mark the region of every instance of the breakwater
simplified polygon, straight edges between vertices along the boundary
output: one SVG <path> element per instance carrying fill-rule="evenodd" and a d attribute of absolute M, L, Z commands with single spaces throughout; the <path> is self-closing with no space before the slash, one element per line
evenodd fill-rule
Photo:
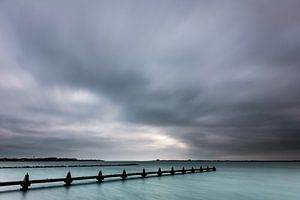
<path fill-rule="evenodd" d="M 69 171 L 66 176 L 67 177 L 61 178 L 42 179 L 30 180 L 28 172 L 27 175 L 26 173 L 24 179 L 20 181 L 14 181 L 0 182 L 0 186 L 13 186 L 20 185 L 23 191 L 27 191 L 32 184 L 52 183 L 57 182 L 63 182 L 65 186 L 71 186 L 72 182 L 82 180 L 95 180 L 99 183 L 101 183 L 105 180 L 111 178 L 119 178 L 124 181 L 128 179 L 130 177 L 136 177 L 145 178 L 150 176 L 154 176 L 173 175 L 183 174 L 190 173 L 198 173 L 216 171 L 216 167 L 215 166 L 211 167 L 208 166 L 203 168 L 201 165 L 200 168 L 195 168 L 193 167 L 189 169 L 185 169 L 183 166 L 182 169 L 177 169 L 175 170 L 172 166 L 171 170 L 161 170 L 161 168 L 160 168 L 156 171 L 151 171 L 147 172 L 144 168 L 141 172 L 127 173 L 125 169 L 124 169 L 122 173 L 117 174 L 113 174 L 103 175 L 101 169 L 99 172 L 96 176 L 88 176 L 72 177 L 71 173 Z"/>

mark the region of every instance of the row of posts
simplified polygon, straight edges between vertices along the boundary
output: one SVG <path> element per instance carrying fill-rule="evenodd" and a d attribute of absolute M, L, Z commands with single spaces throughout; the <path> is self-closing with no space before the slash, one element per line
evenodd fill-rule
<path fill-rule="evenodd" d="M 24 178 L 21 184 L 22 190 L 28 190 L 31 183 L 29 179 L 29 174 L 27 173 Z M 73 180 L 70 172 L 68 172 L 64 181 L 65 185 L 66 186 L 70 186 Z M 100 170 L 97 177 L 96 178 L 98 183 L 101 183 L 104 179 L 103 174 L 102 176 L 102 171 Z M 124 180 L 126 180 L 128 175 L 127 174 L 125 169 L 124 169 L 121 175 L 121 179 Z M 147 170 L 143 169 L 141 174 L 142 178 L 145 178 L 147 175 L 146 171 Z M 157 176 L 162 176 L 162 171 L 160 167 L 157 172 Z M 171 175 L 175 175 L 175 171 L 173 167 L 172 166 L 170 173 Z M 183 166 L 181 171 L 183 175 L 184 174 L 186 173 L 186 170 Z M 195 170 L 193 166 L 191 169 L 191 173 L 195 173 L 196 170 Z M 201 165 L 199 171 L 203 173 L 204 169 Z M 208 165 L 205 170 L 209 173 L 210 169 Z M 216 171 L 216 167 L 214 165 L 212 168 L 212 171 Z"/>

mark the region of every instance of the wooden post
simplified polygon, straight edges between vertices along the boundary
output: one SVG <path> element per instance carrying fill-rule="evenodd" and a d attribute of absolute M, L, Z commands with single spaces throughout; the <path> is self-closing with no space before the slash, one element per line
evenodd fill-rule
<path fill-rule="evenodd" d="M 216 171 L 216 167 L 214 165 L 212 169 L 214 171 Z"/>
<path fill-rule="evenodd" d="M 162 176 L 162 173 L 161 168 L 159 168 L 157 174 L 158 176 Z"/>
<path fill-rule="evenodd" d="M 121 176 L 122 180 L 126 180 L 127 176 L 125 169 L 124 168 L 122 175 Z"/>
<path fill-rule="evenodd" d="M 141 175 L 143 179 L 144 178 L 148 175 L 147 174 L 145 168 L 144 167 Z"/>
<path fill-rule="evenodd" d="M 29 175 L 27 172 L 24 177 L 23 182 L 21 184 L 21 188 L 22 186 L 21 190 L 26 191 L 30 188 L 29 187 L 31 184 L 29 180 Z"/>
<path fill-rule="evenodd" d="M 70 186 L 72 182 L 72 179 L 70 171 L 67 173 L 67 175 L 64 182 L 65 182 L 65 186 Z"/>
<path fill-rule="evenodd" d="M 173 175 L 175 175 L 175 172 L 173 167 L 172 166 L 170 174 Z"/>
<path fill-rule="evenodd" d="M 186 172 L 184 167 L 182 167 L 182 173 L 185 174 Z"/>
<path fill-rule="evenodd" d="M 200 168 L 200 172 L 203 172 L 203 169 L 201 165 Z"/>
<path fill-rule="evenodd" d="M 195 170 L 193 166 L 192 165 L 191 172 L 191 173 L 195 173 Z"/>
<path fill-rule="evenodd" d="M 97 179 L 97 182 L 100 183 L 102 182 L 104 178 L 102 174 L 102 171 L 100 170 L 96 179 Z"/>
<path fill-rule="evenodd" d="M 210 169 L 208 165 L 206 168 L 207 173 L 208 172 L 209 172 Z"/>

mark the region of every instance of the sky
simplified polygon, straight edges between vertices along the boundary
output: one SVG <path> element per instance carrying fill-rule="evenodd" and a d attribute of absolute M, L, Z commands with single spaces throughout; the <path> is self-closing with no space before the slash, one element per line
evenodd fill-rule
<path fill-rule="evenodd" d="M 231 0 L 226 1 L 182 0 L 147 1 L 143 0 L 98 1 L 72 0 L 34 1 L 2 0 L 0 4 L 0 157 L 46 157 L 51 156 L 119 160 L 184 159 L 260 159 L 275 160 L 300 159 L 300 0 L 253 0 L 249 1 Z"/>

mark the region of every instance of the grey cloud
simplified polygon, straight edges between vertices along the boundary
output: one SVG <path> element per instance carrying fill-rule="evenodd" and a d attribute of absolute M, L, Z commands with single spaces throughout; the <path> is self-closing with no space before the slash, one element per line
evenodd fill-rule
<path fill-rule="evenodd" d="M 287 129 L 263 128 L 250 128 L 246 129 L 222 127 L 223 128 L 210 129 L 209 131 L 197 132 L 190 132 L 183 136 L 187 141 L 197 147 L 191 150 L 194 153 L 206 158 L 240 159 L 244 159 L 246 157 L 250 159 L 297 159 L 299 151 L 299 128 L 295 129 L 285 128 Z M 209 137 L 210 132 L 214 132 L 214 138 Z"/>
<path fill-rule="evenodd" d="M 35 132 L 35 135 L 28 135 L 29 133 L 25 132 L 21 132 L 23 133 L 15 137 L 6 138 L 2 139 L 1 144 L 2 142 L 0 157 L 7 157 L 9 156 L 14 157 L 26 157 L 30 156 L 41 157 L 54 156 L 79 157 L 83 158 L 85 157 L 92 158 L 97 156 L 96 151 L 100 152 L 104 149 L 111 147 L 117 148 L 111 140 L 107 138 L 98 138 L 90 137 L 83 140 L 82 137 L 75 137 L 67 133 L 61 133 L 62 136 L 51 136 L 51 133 L 47 133 L 39 132 L 39 137 Z M 101 152 L 99 156 L 105 157 L 106 155 Z"/>
<path fill-rule="evenodd" d="M 295 158 L 299 156 L 300 145 L 299 124 L 300 94 L 297 87 L 300 83 L 299 76 L 300 31 L 299 27 L 298 1 L 254 1 L 248 2 L 232 1 L 228 2 L 182 1 L 149 2 L 143 1 L 109 2 L 105 1 L 84 3 L 80 0 L 73 4 L 67 1 L 63 3 L 20 3 L 16 6 L 6 2 L 1 5 L 0 25 L 12 35 L 4 34 L 0 40 L 9 40 L 5 47 L 9 49 L 10 55 L 22 69 L 34 77 L 40 91 L 32 91 L 33 95 L 51 87 L 65 87 L 75 89 L 86 89 L 102 97 L 118 109 L 118 114 L 114 120 L 118 122 L 150 126 L 169 129 L 169 135 L 185 142 L 190 146 L 190 157 L 201 158 L 200 150 L 207 152 L 206 157 L 220 158 L 241 156 L 257 158 Z M 72 121 L 97 118 L 106 115 L 109 111 L 105 104 L 76 107 L 81 113 L 64 111 L 58 103 L 50 102 L 46 104 L 29 102 L 25 113 L 45 113 L 41 121 L 53 120 L 57 117 L 63 120 Z M 23 122 L 15 121 L 12 125 L 1 118 L 1 128 L 9 127 L 13 133 Z M 46 100 L 46 94 L 41 100 Z"/>

